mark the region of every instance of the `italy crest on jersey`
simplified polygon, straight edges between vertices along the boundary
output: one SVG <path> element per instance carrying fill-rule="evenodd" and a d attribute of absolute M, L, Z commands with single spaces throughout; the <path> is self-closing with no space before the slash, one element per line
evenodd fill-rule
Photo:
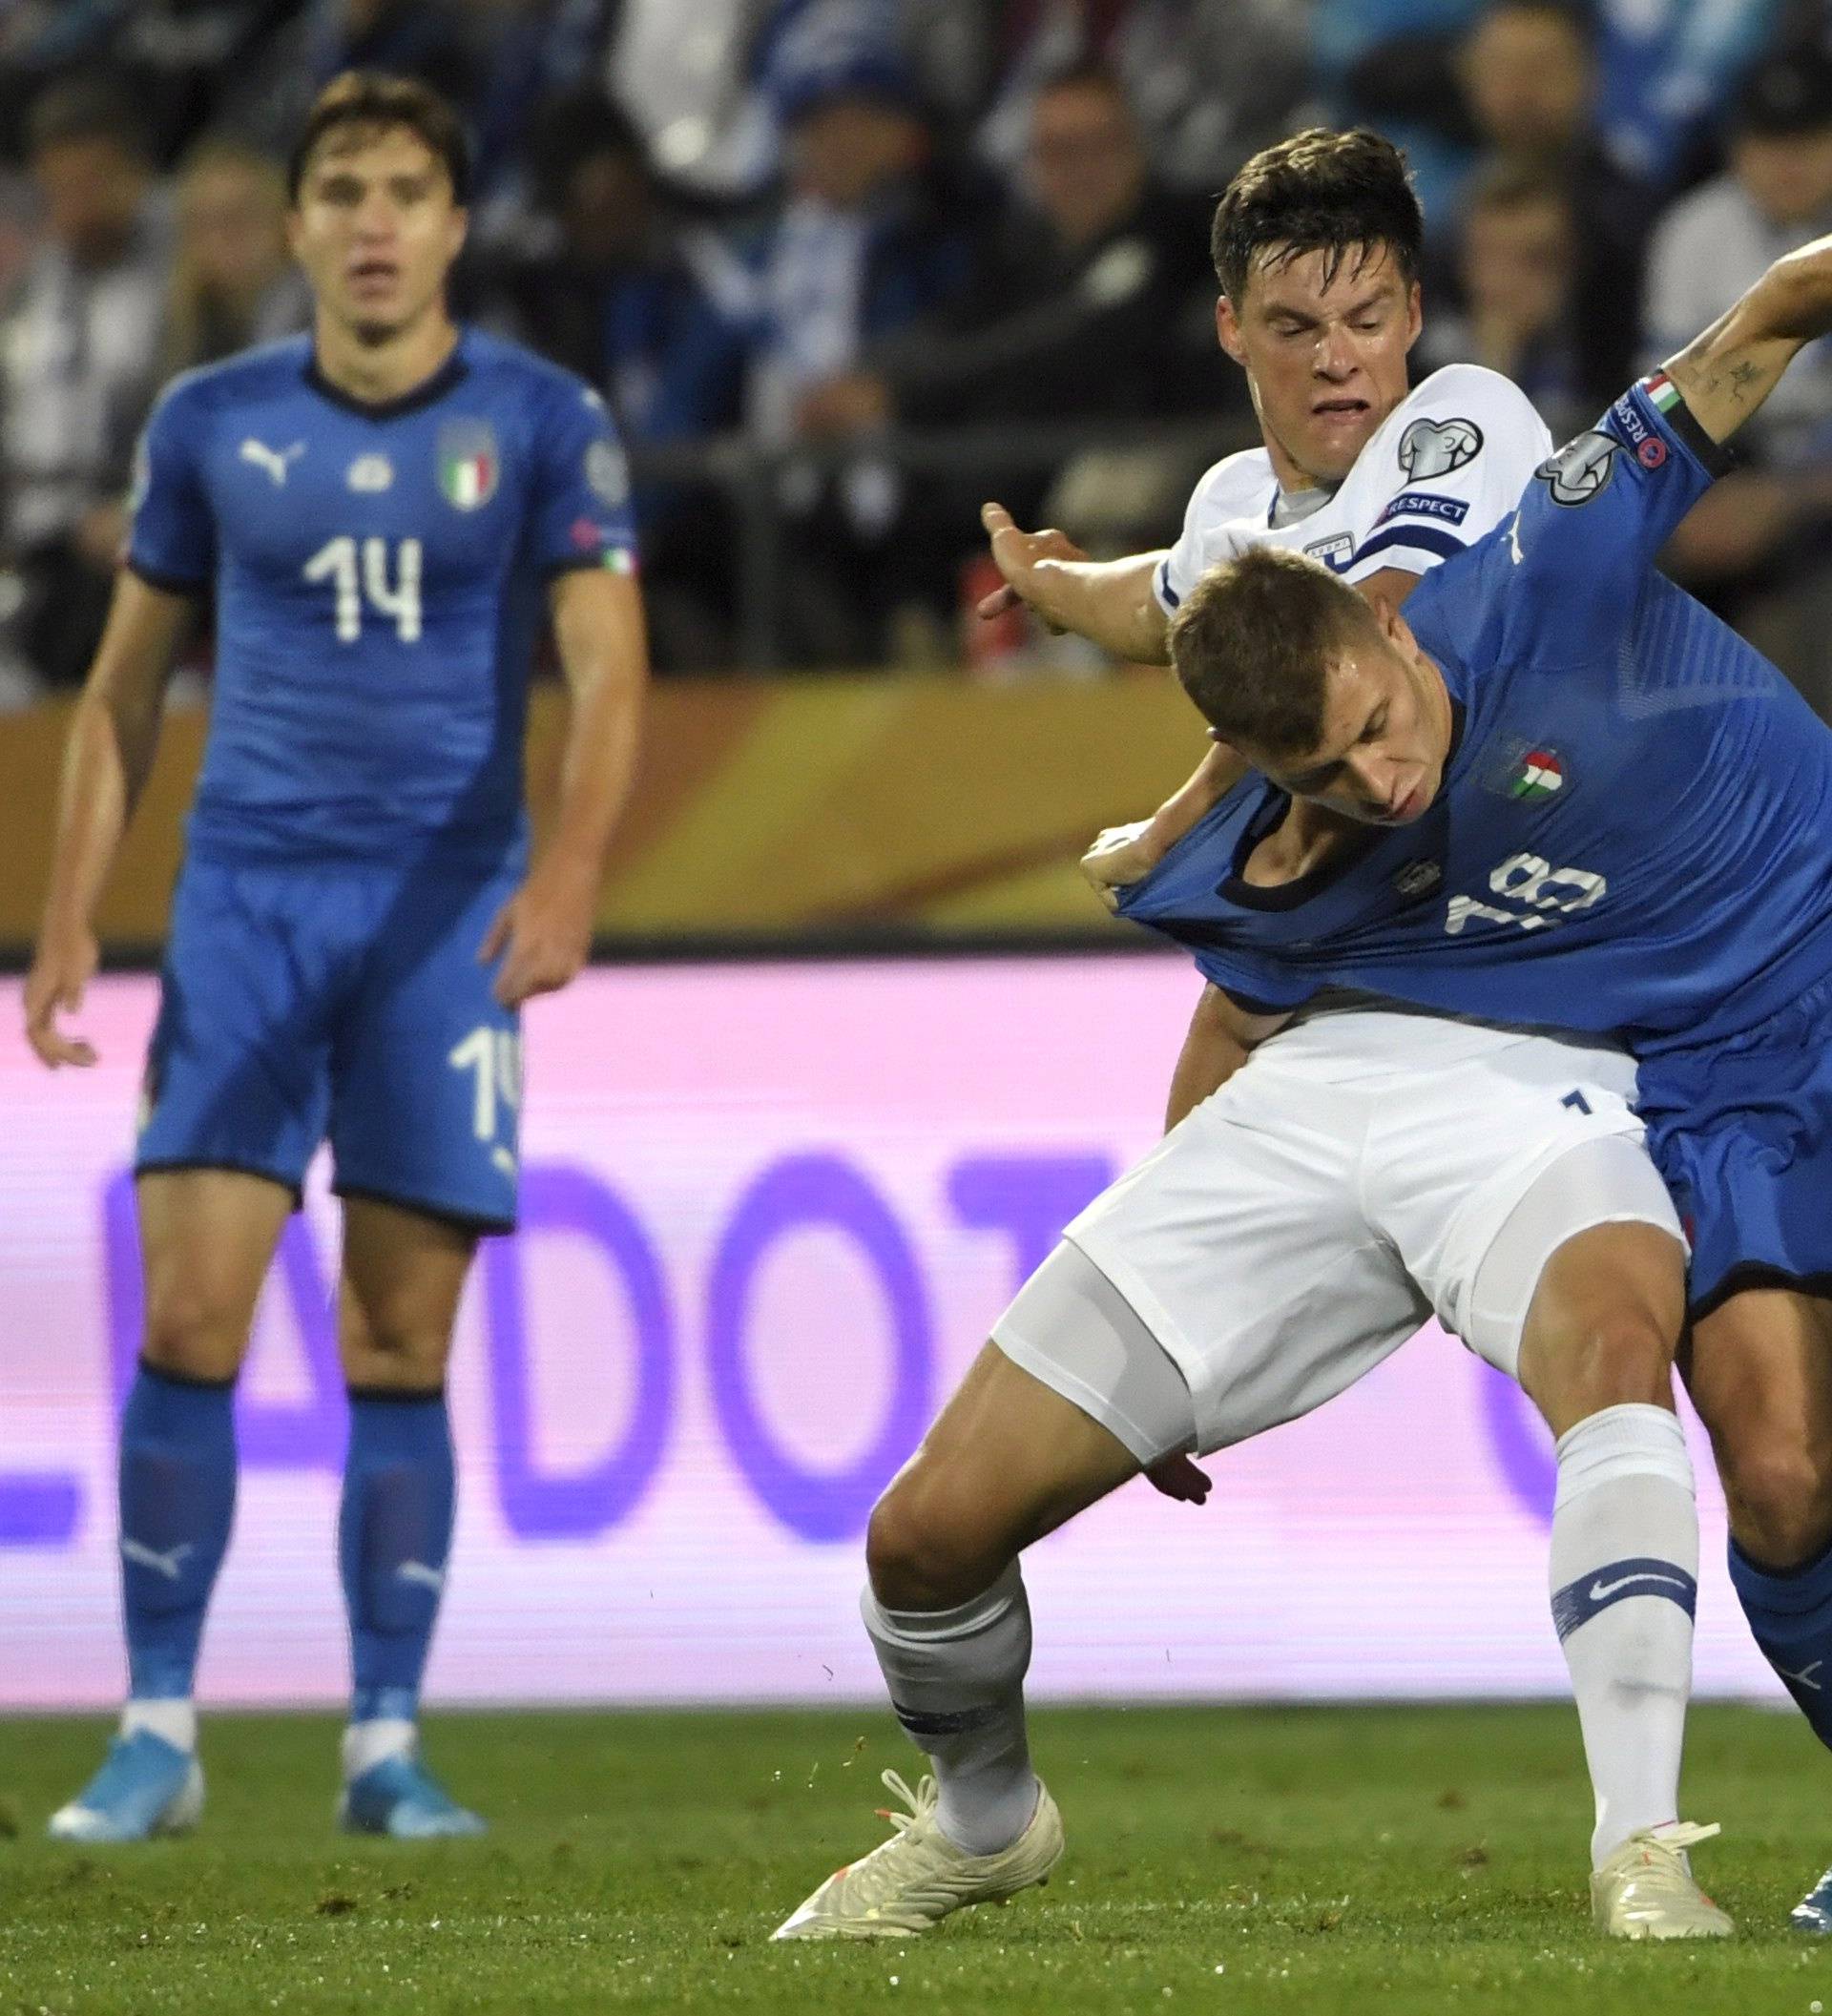
<path fill-rule="evenodd" d="M 1570 780 L 1570 762 L 1565 753 L 1547 744 L 1530 745 L 1517 738 L 1506 738 L 1499 743 L 1485 766 L 1481 780 L 1485 788 L 1495 795 L 1522 802 L 1531 803 L 1545 800 L 1562 793 Z"/>
<path fill-rule="evenodd" d="M 500 458 L 494 429 L 488 421 L 461 419 L 444 423 L 437 436 L 437 457 L 440 489 L 449 504 L 461 510 L 471 510 L 486 505 L 497 490 L 500 473 Z"/>

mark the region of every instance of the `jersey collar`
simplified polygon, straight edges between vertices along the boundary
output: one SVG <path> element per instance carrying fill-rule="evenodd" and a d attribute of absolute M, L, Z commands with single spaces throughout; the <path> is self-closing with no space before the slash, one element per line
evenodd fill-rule
<path fill-rule="evenodd" d="M 1254 884 L 1245 880 L 1245 868 L 1255 846 L 1281 824 L 1293 806 L 1291 797 L 1269 780 L 1262 780 L 1263 800 L 1245 822 L 1238 838 L 1228 875 L 1218 886 L 1216 894 L 1239 907 L 1269 911 L 1293 910 L 1317 897 L 1352 870 L 1370 851 L 1395 829 L 1370 824 L 1358 832 L 1346 846 L 1320 866 L 1289 882 L 1272 885 Z"/>
<path fill-rule="evenodd" d="M 330 382 L 319 368 L 315 351 L 308 354 L 302 372 L 303 381 L 313 392 L 348 412 L 372 421 L 385 422 L 429 405 L 445 396 L 468 374 L 463 333 L 444 364 L 430 376 L 394 400 L 376 403 L 360 400 Z"/>

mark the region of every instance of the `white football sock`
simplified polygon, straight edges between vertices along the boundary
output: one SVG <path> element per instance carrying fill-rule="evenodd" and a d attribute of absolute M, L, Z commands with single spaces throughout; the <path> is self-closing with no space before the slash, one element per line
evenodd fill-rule
<path fill-rule="evenodd" d="M 376 1764 L 389 1757 L 413 1756 L 417 1742 L 417 1726 L 411 1719 L 380 1717 L 349 1724 L 342 1737 L 342 1765 L 346 1782 L 354 1779 Z"/>
<path fill-rule="evenodd" d="M 976 1856 L 997 1853 L 1021 1836 L 1036 1808 L 1038 1786 L 1029 1756 L 1022 1689 L 1031 1652 L 1030 1615 L 1019 1568 L 1015 1561 L 988 1591 L 956 1609 L 929 1612 L 889 1611 L 880 1606 L 868 1588 L 862 1600 L 862 1611 L 900 1721 L 932 1763 L 938 1785 L 938 1819 L 943 1833 L 958 1846 Z"/>
<path fill-rule="evenodd" d="M 195 1754 L 197 1745 L 198 1718 L 195 1703 L 191 1698 L 131 1699 L 123 1707 L 119 1732 L 124 1738 L 144 1731 L 150 1733 L 187 1754 Z"/>
<path fill-rule="evenodd" d="M 1634 1832 L 1675 1819 L 1690 1680 L 1698 1540 L 1692 1466 L 1676 1416 L 1653 1404 L 1628 1403 L 1603 1409 L 1568 1431 L 1557 1443 L 1558 1471 L 1551 1547 L 1552 1615 L 1570 1671 L 1595 1798 L 1593 1865 L 1598 1865 Z"/>

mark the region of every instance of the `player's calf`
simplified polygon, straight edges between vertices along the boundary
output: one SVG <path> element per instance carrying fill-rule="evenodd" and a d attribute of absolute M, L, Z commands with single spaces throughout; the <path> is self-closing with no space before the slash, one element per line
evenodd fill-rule
<path fill-rule="evenodd" d="M 1670 1232 L 1649 1221 L 1594 1225 L 1557 1245 L 1539 1271 L 1521 1336 L 1520 1378 L 1556 1435 L 1557 1479 L 1550 1554 L 1552 1616 L 1572 1682 L 1595 1798 L 1593 1864 L 1600 1879 L 1628 1842 L 1676 1823 L 1679 1772 L 1689 1692 L 1698 1552 L 1694 1480 L 1684 1435 L 1671 1405 L 1671 1364 L 1684 1312 L 1684 1252 Z M 1655 1877 L 1634 1865 L 1663 1898 L 1685 1879 L 1682 1864 L 1651 1848 Z M 1634 1916 L 1619 1900 L 1598 1907 L 1598 1921 Z M 1572 1173 L 1554 1171 L 1541 1181 L 1570 1182 Z"/>

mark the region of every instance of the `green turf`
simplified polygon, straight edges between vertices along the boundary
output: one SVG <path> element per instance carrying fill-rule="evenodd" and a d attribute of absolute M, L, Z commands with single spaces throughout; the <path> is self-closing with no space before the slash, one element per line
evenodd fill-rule
<path fill-rule="evenodd" d="M 604 2009 L 1133 2011 L 1560 2011 L 1800 2012 L 1832 2001 L 1832 1949 L 1785 1931 L 1784 1911 L 1832 1851 L 1831 1766 L 1794 1718 L 1722 1708 L 1697 1712 L 1690 1745 L 1687 1813 L 1727 1828 L 1698 1858 L 1709 1886 L 1745 1928 L 1728 1947 L 1605 1947 L 1590 1934 L 1582 1887 L 1589 1804 L 1570 1710 L 1042 1712 L 1035 1752 L 1066 1813 L 1071 1854 L 1047 1890 L 958 1920 L 919 1943 L 840 1948 L 769 1944 L 769 1930 L 828 1869 L 879 1839 L 877 1771 L 913 1759 L 884 1714 L 439 1716 L 430 1729 L 432 1761 L 495 1821 L 488 1840 L 424 1848 L 341 1839 L 329 1829 L 334 1728 L 323 1719 L 219 1717 L 205 1732 L 211 1806 L 196 1837 L 135 1850 L 55 1849 L 39 1838 L 44 1816 L 87 1776 L 102 1736 L 95 1723 L 14 1721 L 0 1737 L 0 2013 L 156 2012 L 588 2012 Z"/>

